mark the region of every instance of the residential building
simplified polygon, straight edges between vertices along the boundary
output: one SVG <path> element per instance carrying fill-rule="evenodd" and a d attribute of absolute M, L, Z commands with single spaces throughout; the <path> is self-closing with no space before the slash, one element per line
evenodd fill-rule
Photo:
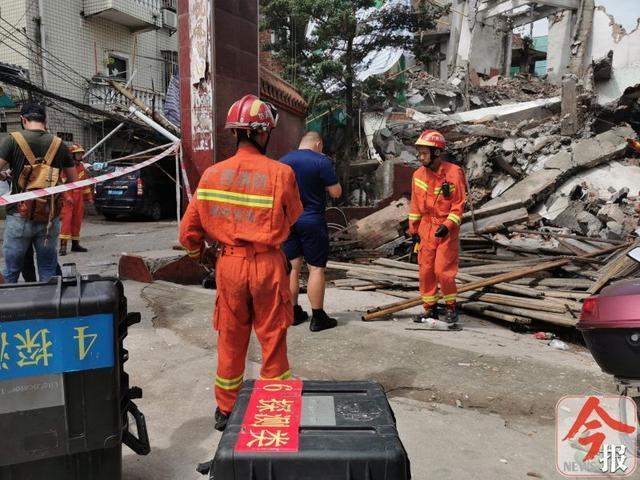
<path fill-rule="evenodd" d="M 107 81 L 111 79 L 129 84 L 135 95 L 152 108 L 161 109 L 167 87 L 172 74 L 177 73 L 178 37 L 177 32 L 176 0 L 67 0 L 63 1 L 43 0 L 0 0 L 0 62 L 17 65 L 27 70 L 31 81 L 60 96 L 102 109 L 126 111 L 127 102 L 120 96 L 114 94 Z M 92 115 L 85 114 L 56 101 L 49 109 L 49 129 L 69 142 L 78 142 L 88 146 L 96 143 L 114 124 Z M 102 154 L 110 159 L 114 150 L 124 149 L 123 135 L 117 135 Z M 73 111 L 74 115 L 63 110 Z"/>

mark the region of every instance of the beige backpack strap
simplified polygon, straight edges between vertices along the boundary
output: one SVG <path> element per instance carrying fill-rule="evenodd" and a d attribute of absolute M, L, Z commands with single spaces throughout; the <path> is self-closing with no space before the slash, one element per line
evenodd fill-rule
<path fill-rule="evenodd" d="M 12 132 L 11 135 L 16 142 L 30 164 L 33 165 L 36 160 L 36 158 L 28 143 L 20 132 Z"/>
<path fill-rule="evenodd" d="M 62 142 L 61 138 L 55 136 L 44 158 L 45 164 L 50 166 L 53 161 L 58 150 Z"/>

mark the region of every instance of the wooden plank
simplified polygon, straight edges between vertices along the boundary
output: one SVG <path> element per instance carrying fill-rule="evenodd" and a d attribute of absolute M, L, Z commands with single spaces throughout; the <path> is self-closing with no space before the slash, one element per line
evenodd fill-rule
<path fill-rule="evenodd" d="M 578 320 L 567 316 L 559 315 L 552 313 L 543 312 L 522 308 L 499 305 L 491 305 L 491 309 L 508 314 L 522 316 L 535 320 L 542 321 L 556 325 L 568 327 L 573 327 L 577 324 Z"/>
<path fill-rule="evenodd" d="M 589 288 L 588 292 L 591 294 L 596 294 L 613 279 L 615 278 L 627 269 L 631 272 L 638 268 L 638 263 L 634 260 L 628 257 L 627 253 L 640 245 L 640 241 L 637 241 L 631 245 L 617 256 L 617 258 L 600 269 L 594 284 Z"/>
<path fill-rule="evenodd" d="M 480 314 L 487 317 L 516 324 L 530 324 L 532 319 L 522 316 L 518 316 L 492 310 L 491 305 L 480 302 L 465 302 L 460 304 L 460 308 L 465 311 L 468 311 L 475 314 Z"/>
<path fill-rule="evenodd" d="M 475 292 L 460 293 L 458 297 L 474 301 L 480 301 L 492 304 L 500 305 L 504 305 L 528 309 L 532 310 L 548 312 L 564 314 L 570 309 L 580 312 L 581 306 L 575 302 L 566 300 L 561 303 L 557 300 L 550 301 L 550 299 L 542 300 L 491 293 Z"/>
<path fill-rule="evenodd" d="M 574 259 L 570 258 L 565 258 L 554 261 L 546 262 L 536 266 L 520 269 L 513 272 L 509 272 L 491 277 L 479 282 L 476 282 L 465 285 L 459 289 L 459 293 L 463 293 L 467 291 L 477 290 L 484 287 L 506 282 L 520 278 L 531 276 L 533 274 L 541 272 L 569 264 Z M 371 321 L 389 314 L 404 310 L 423 303 L 420 296 L 415 299 L 375 308 L 369 311 L 362 318 L 363 321 Z M 586 258 L 594 257 L 615 251 L 621 248 L 621 246 L 613 246 L 585 255 Z"/>
<path fill-rule="evenodd" d="M 518 279 L 511 282 L 517 285 L 522 285 L 537 286 L 555 288 L 586 290 L 586 289 L 590 288 L 593 282 L 591 280 L 576 278 L 559 278 L 555 277 L 553 278 L 542 278 L 544 279 L 526 278 Z"/>

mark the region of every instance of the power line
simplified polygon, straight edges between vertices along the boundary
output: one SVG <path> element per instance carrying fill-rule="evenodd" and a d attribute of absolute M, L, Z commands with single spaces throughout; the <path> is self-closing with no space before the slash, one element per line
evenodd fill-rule
<path fill-rule="evenodd" d="M 88 87 L 92 84 L 84 85 L 80 84 L 67 77 L 61 75 L 66 75 L 66 73 L 60 66 L 50 62 L 53 67 L 56 67 L 57 71 L 54 71 L 44 66 L 44 60 L 40 66 L 42 70 L 47 72 L 64 81 L 78 88 L 83 91 L 85 91 L 99 100 L 106 102 L 105 98 L 93 92 Z M 9 31 L 0 24 L 0 29 L 8 33 L 12 40 L 19 45 L 25 48 L 34 55 L 38 56 L 38 52 L 34 50 L 27 44 L 25 44 L 20 41 Z M 26 59 L 31 61 L 32 59 L 27 55 L 5 42 L 6 46 Z"/>
<path fill-rule="evenodd" d="M 45 89 L 22 77 L 10 73 L 4 72 L 0 68 L 0 81 L 28 91 L 32 91 L 44 97 L 54 99 L 73 106 L 79 110 L 84 111 L 120 122 L 124 122 L 130 124 L 139 125 L 127 117 L 110 111 L 102 110 L 75 100 L 68 98 Z"/>
<path fill-rule="evenodd" d="M 18 25 L 25 17 L 27 13 L 33 5 L 34 4 L 36 0 L 31 0 L 29 4 L 27 5 L 23 14 L 15 23 L 15 25 Z M 7 34 L 0 39 L 0 43 L 1 43 L 7 38 Z"/>
<path fill-rule="evenodd" d="M 40 49 L 51 57 L 52 57 L 56 60 L 62 65 L 70 71 L 74 73 L 86 82 L 90 83 L 90 79 L 86 78 L 72 67 L 67 64 L 62 60 L 41 45 L 40 44 Z M 0 20 L 1 20 L 8 24 L 12 28 L 22 35 L 29 41 L 35 41 L 29 37 L 26 33 L 17 28 L 0 15 Z"/>
<path fill-rule="evenodd" d="M 86 88 L 85 86 L 77 84 L 70 80 L 69 78 L 62 76 L 60 71 L 54 71 L 48 68 L 45 68 L 43 64 L 41 67 L 43 71 L 45 71 L 66 82 L 74 86 L 75 86 L 84 91 Z M 7 47 L 23 57 L 28 60 L 32 59 L 27 55 L 16 48 L 10 45 L 5 43 Z M 100 101 L 105 99 L 94 94 Z M 19 42 L 15 42 L 22 46 L 25 46 Z M 0 29 L 4 28 L 0 24 Z M 29 51 L 33 53 L 30 49 Z"/>

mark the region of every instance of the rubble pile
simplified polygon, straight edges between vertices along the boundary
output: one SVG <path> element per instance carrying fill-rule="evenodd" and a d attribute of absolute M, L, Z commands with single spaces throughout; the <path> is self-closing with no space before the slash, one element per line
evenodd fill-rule
<path fill-rule="evenodd" d="M 508 79 L 501 76 L 496 76 L 485 80 L 473 76 L 467 96 L 459 84 L 452 83 L 433 76 L 423 71 L 410 71 L 407 75 L 407 102 L 408 106 L 420 112 L 433 114 L 444 113 L 453 113 L 460 110 L 475 109 L 553 97 L 560 94 L 559 87 L 554 86 L 537 77 L 518 76 Z"/>
<path fill-rule="evenodd" d="M 443 131 L 449 143 L 449 159 L 462 165 L 467 175 L 470 195 L 461 230 L 460 274 L 461 306 L 464 310 L 506 322 L 526 325 L 541 322 L 563 327 L 573 327 L 577 322 L 583 299 L 597 292 L 610 281 L 638 273 L 637 264 L 625 256 L 631 247 L 638 244 L 640 208 L 640 160 L 633 141 L 638 135 L 624 119 L 600 124 L 597 132 L 592 130 L 599 118 L 585 118 L 582 129 L 574 136 L 562 135 L 558 98 L 539 98 L 556 92 L 541 81 L 491 79 L 494 85 L 473 87 L 471 94 L 481 99 L 477 104 L 491 106 L 477 110 L 459 111 L 464 95 L 458 88 L 422 73 L 413 75 L 408 98 L 412 108 L 387 112 L 372 138 L 373 147 L 383 160 L 418 167 L 417 151 L 413 145 L 421 130 L 433 128 Z M 339 231 L 336 238 L 350 248 L 342 250 L 338 261 L 331 261 L 327 267 L 345 277 L 334 280 L 336 287 L 363 290 L 377 290 L 408 299 L 409 305 L 417 305 L 418 269 L 406 231 L 407 199 L 401 199 Z"/>

